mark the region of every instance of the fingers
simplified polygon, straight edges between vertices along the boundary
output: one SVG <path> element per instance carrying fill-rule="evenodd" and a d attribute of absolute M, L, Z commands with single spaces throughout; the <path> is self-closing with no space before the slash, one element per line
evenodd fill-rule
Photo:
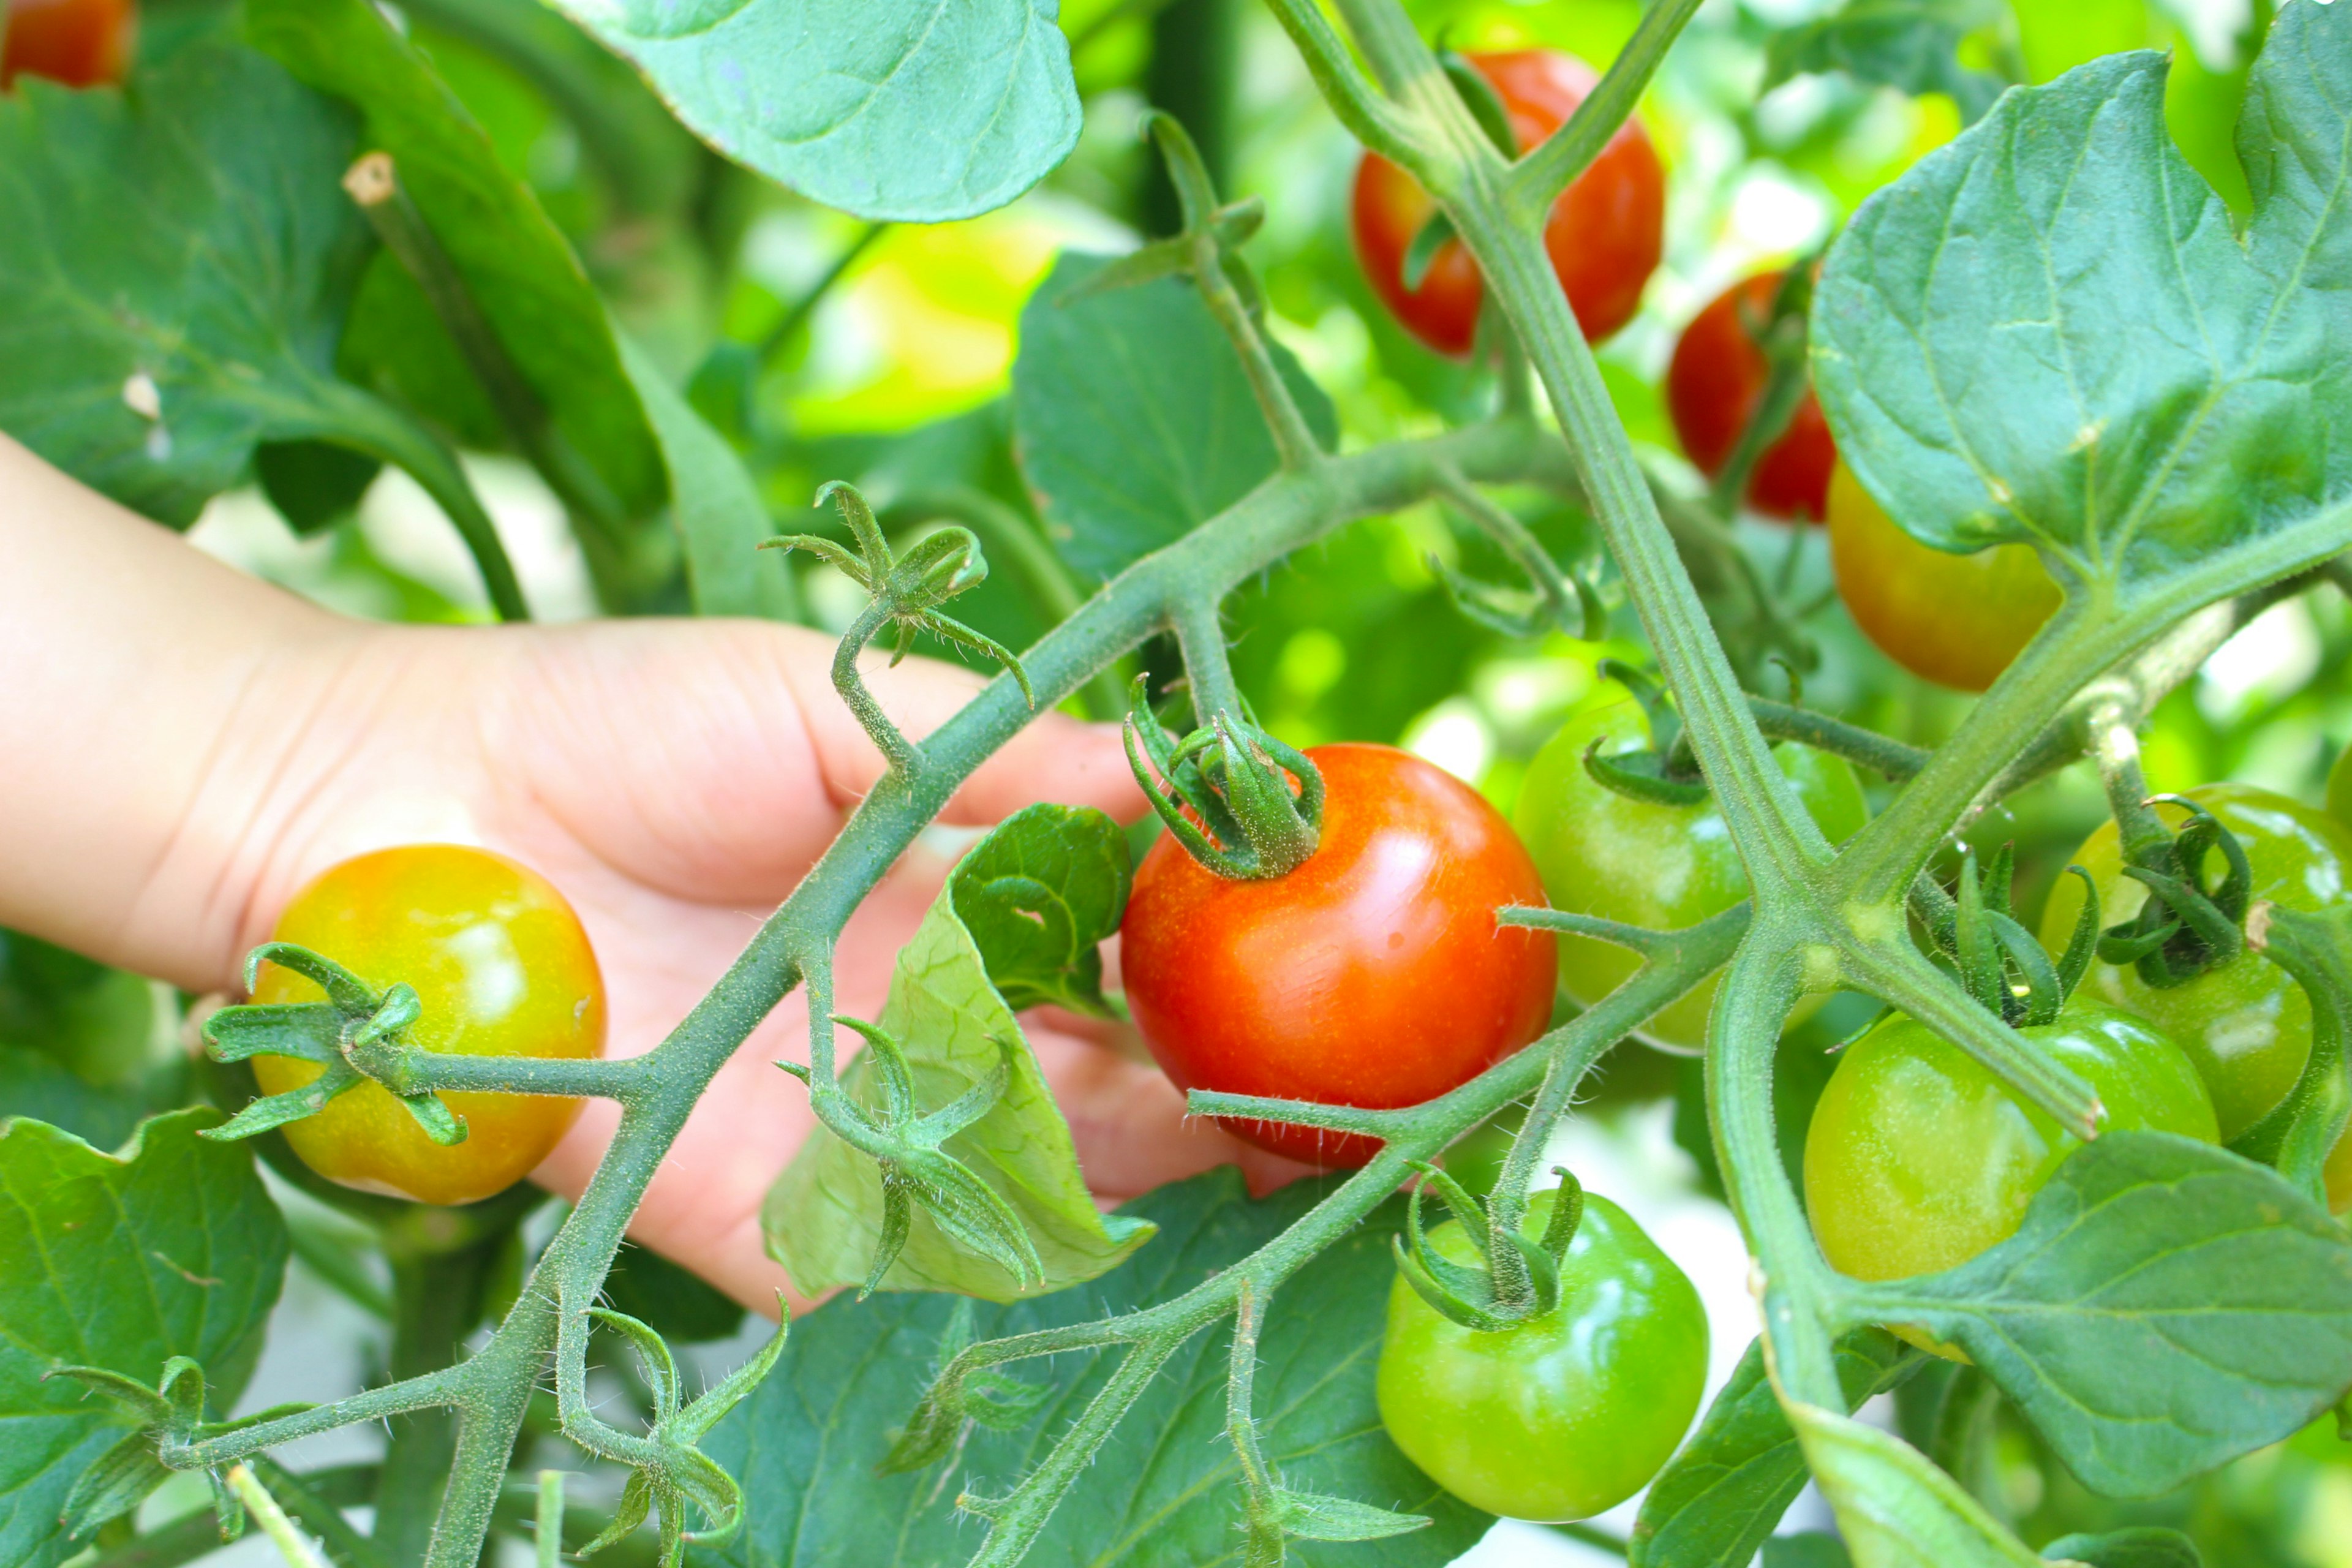
<path fill-rule="evenodd" d="M 979 768 L 948 805 L 942 820 L 967 825 L 991 824 L 1038 800 L 1096 807 L 1125 822 L 1139 816 L 1146 805 L 1127 764 L 1116 725 L 1085 723 L 1056 711 L 1040 714 Z M 835 643 L 819 633 L 779 627 L 779 670 L 793 688 L 825 780 L 836 802 L 846 807 L 864 796 L 884 773 L 884 758 L 832 686 Z M 932 733 L 967 705 L 990 679 L 959 666 L 913 657 L 892 668 L 886 653 L 869 648 L 859 663 L 862 675 L 876 699 L 903 734 L 917 742 Z"/>

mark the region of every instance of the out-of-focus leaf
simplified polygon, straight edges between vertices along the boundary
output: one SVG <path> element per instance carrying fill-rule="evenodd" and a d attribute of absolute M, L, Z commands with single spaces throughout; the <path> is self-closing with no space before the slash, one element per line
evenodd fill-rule
<path fill-rule="evenodd" d="M 2074 1534 L 2051 1542 L 2042 1548 L 2043 1559 L 2082 1563 L 2084 1568 L 2202 1568 L 2202 1558 L 2193 1540 L 2173 1530 L 2148 1527 L 2127 1529 L 2102 1534 Z"/>
<path fill-rule="evenodd" d="M 637 63 L 682 121 L 718 150 L 816 201 L 868 218 L 930 223 L 971 216 L 1007 204 L 1062 162 L 1077 142 L 1081 112 L 1053 0 L 554 0 L 610 47 Z"/>
<path fill-rule="evenodd" d="M 152 1387 L 173 1355 L 194 1357 L 208 1376 L 215 1409 L 226 1410 L 249 1376 L 282 1279 L 289 1245 L 283 1221 L 255 1172 L 249 1152 L 194 1136 L 221 1119 L 211 1110 L 191 1110 L 150 1121 L 136 1143 L 115 1157 L 37 1121 L 0 1123 L 0 1560 L 18 1568 L 52 1568 L 80 1548 L 65 1538 L 58 1518 L 78 1479 L 123 1438 L 131 1420 L 123 1407 L 68 1378 L 43 1378 L 62 1364 L 100 1366 Z"/>
<path fill-rule="evenodd" d="M 1802 73 L 1843 71 L 1869 85 L 1892 87 L 1912 95 L 1940 91 L 1956 100 L 1965 122 L 1979 119 L 2007 84 L 1995 75 L 1960 64 L 1960 44 L 1969 34 L 2000 21 L 2007 8 L 1997 0 L 1853 0 L 1833 14 L 1774 33 L 1768 47 L 1767 88 Z"/>
<path fill-rule="evenodd" d="M 649 1326 L 663 1339 L 679 1343 L 727 1339 L 741 1327 L 745 1314 L 740 1304 L 686 1269 L 640 1245 L 624 1242 L 604 1281 L 604 1305 Z"/>
<path fill-rule="evenodd" d="M 1989 1515 L 1959 1485 L 1897 1437 L 1839 1414 L 1796 1403 L 1787 1408 L 1815 1479 L 1832 1506 L 1855 1568 L 2037 1568 L 2041 1562 Z"/>
<path fill-rule="evenodd" d="M 723 1552 L 698 1553 L 700 1562 L 745 1568 L 839 1563 L 864 1568 L 930 1568 L 969 1561 L 985 1527 L 954 1508 L 961 1491 L 999 1492 L 1034 1464 L 1110 1374 L 1119 1351 L 1024 1363 L 1006 1370 L 1044 1388 L 1031 1418 L 1002 1430 L 976 1425 L 943 1468 L 884 1476 L 875 1470 L 920 1396 L 962 1303 L 935 1296 L 880 1295 L 860 1304 L 845 1297 L 796 1321 L 782 1359 L 767 1382 L 706 1439 L 704 1450 L 741 1479 L 748 1504 L 743 1534 Z M 1439 1568 L 1469 1549 L 1492 1521 L 1439 1489 L 1390 1444 L 1374 1404 L 1374 1370 L 1394 1268 L 1388 1250 L 1402 1215 L 1394 1203 L 1305 1267 L 1267 1301 L 1254 1392 L 1265 1454 L 1286 1487 L 1433 1517 L 1433 1526 L 1370 1546 L 1293 1541 L 1288 1562 L 1313 1568 Z M 1234 1563 L 1241 1542 L 1237 1459 L 1223 1430 L 1230 1342 L 1221 1328 L 1202 1333 L 1174 1352 L 1059 1510 L 1025 1561 L 1033 1568 L 1146 1568 Z M 1037 1300 L 976 1308 L 970 1331 L 983 1339 L 1092 1320 L 1171 1299 L 1243 1258 L 1297 1220 L 1330 1185 L 1306 1180 L 1253 1203 L 1234 1168 L 1224 1167 L 1138 1199 L 1116 1217 L 1160 1232 L 1156 1242 L 1097 1280 Z"/>
<path fill-rule="evenodd" d="M 1276 468 L 1277 456 L 1235 352 L 1189 281 L 1174 279 L 1077 297 L 1107 262 L 1103 258 L 1065 253 L 1021 315 L 1021 346 L 1013 371 L 1016 450 L 1056 547 L 1080 571 L 1106 579 L 1134 560 L 1180 537 L 1255 487 Z M 1278 344 L 1273 353 L 1318 440 L 1328 447 L 1336 440 L 1331 404 Z"/>
<path fill-rule="evenodd" d="M 1853 1561 L 1843 1542 L 1833 1535 L 1811 1531 L 1772 1538 L 1765 1542 L 1760 1559 L 1761 1568 L 1852 1568 Z"/>
<path fill-rule="evenodd" d="M 383 466 L 378 458 L 319 440 L 261 444 L 254 452 L 254 471 L 267 498 L 297 534 L 311 534 L 352 514 Z"/>
<path fill-rule="evenodd" d="M 1928 544 L 1964 552 L 1998 540 L 2039 543 L 2068 577 L 2115 584 L 2126 600 L 2233 547 L 2284 541 L 2295 559 L 2342 546 L 2347 528 L 2311 513 L 2352 488 L 2352 223 L 2346 220 L 2346 172 L 2352 147 L 2352 11 L 2301 4 L 2284 7 L 2252 72 L 2239 141 L 2254 208 L 2242 245 L 2223 204 L 2179 156 L 2165 130 L 2163 57 L 2145 52 L 2101 58 L 2045 87 L 2011 92 L 1984 120 L 1868 202 L 1832 251 L 1816 298 L 1812 335 L 1815 380 L 1844 458 L 1897 522 Z"/>
<path fill-rule="evenodd" d="M 306 89 L 267 58 L 230 44 L 192 44 L 126 94 L 71 92 L 29 78 L 0 101 L 0 426 L 52 462 L 149 517 L 181 527 L 243 473 L 257 442 L 343 437 L 370 416 L 362 395 L 334 381 L 330 368 L 358 270 L 373 242 L 339 182 L 355 145 L 350 112 Z"/>
<path fill-rule="evenodd" d="M 576 257 L 528 185 L 502 167 L 488 137 L 424 58 L 368 0 L 247 0 L 248 35 L 310 86 L 355 104 L 365 115 L 365 142 L 392 153 L 401 181 L 556 433 L 599 478 L 626 516 L 643 515 L 657 505 L 667 488 L 660 452 L 621 358 L 604 306 Z"/>
<path fill-rule="evenodd" d="M 2273 1171 L 2209 1145 L 2167 1134 L 2132 1131 L 2107 1134 L 2073 1154 L 2032 1200 L 2015 1236 L 1950 1272 L 1870 1288 L 1874 1310 L 1963 1347 L 2088 1488 L 2111 1496 L 2150 1496 L 2295 1431 L 2335 1403 L 2352 1384 L 2352 1238 Z"/>
<path fill-rule="evenodd" d="M 1011 1078 L 1003 1096 L 977 1120 L 940 1145 L 1010 1204 L 1036 1247 L 1045 1290 L 1097 1278 L 1151 1237 L 1150 1224 L 1126 1215 L 1099 1214 L 1087 1191 L 1066 1125 L 1010 1006 L 991 983 L 991 949 L 1023 990 L 1034 992 L 1041 977 L 1073 989 L 1083 973 L 1082 954 L 1067 941 L 1055 945 L 1070 956 L 1051 973 L 1037 966 L 1049 955 L 1030 939 L 1006 945 L 1005 923 L 1022 919 L 982 879 L 978 930 L 966 927 L 954 889 L 945 889 L 901 952 L 879 1025 L 905 1046 L 919 1106 L 927 1112 L 948 1105 L 993 1076 L 1012 1042 Z M 771 1250 L 806 1293 L 865 1281 L 884 1232 L 885 1201 L 879 1166 L 830 1133 L 812 1136 L 770 1192 L 761 1216 Z M 1033 805 L 993 830 L 971 853 L 990 877 L 1027 866 L 1061 879 L 1053 863 L 1066 855 L 1066 879 L 1038 885 L 1054 896 L 1034 900 L 1044 906 L 1066 898 L 1074 931 L 1108 900 L 1096 883 L 1112 874 L 1091 818 L 1100 814 Z M 999 1264 L 954 1241 L 919 1204 L 904 1247 L 881 1281 L 883 1289 L 947 1290 L 1003 1301 L 1022 1294 L 1021 1282 Z M 870 1049 L 841 1075 L 847 1093 L 869 1106 L 880 1104 Z M 1068 832 L 1068 850 L 1047 850 L 1035 836 Z"/>
<path fill-rule="evenodd" d="M 139 1078 L 94 1083 L 68 1069 L 47 1053 L 0 1044 L 0 1124 L 18 1117 L 46 1122 L 102 1149 L 119 1148 L 146 1117 L 184 1104 L 191 1096 L 185 1063 L 162 1062 Z"/>

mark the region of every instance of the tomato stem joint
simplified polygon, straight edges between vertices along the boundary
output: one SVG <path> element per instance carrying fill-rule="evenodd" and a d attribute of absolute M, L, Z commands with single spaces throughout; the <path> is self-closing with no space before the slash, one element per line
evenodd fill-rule
<path fill-rule="evenodd" d="M 218 1141 L 238 1141 L 310 1116 L 336 1097 L 372 1079 L 394 1095 L 433 1142 L 446 1147 L 465 1141 L 467 1126 L 431 1089 L 414 1088 L 408 1076 L 411 1049 L 401 1038 L 423 1011 L 416 992 L 402 982 L 380 993 L 358 976 L 323 955 L 292 943 L 273 942 L 256 947 L 247 957 L 244 978 L 248 993 L 257 985 L 263 963 L 276 963 L 313 982 L 328 997 L 318 1003 L 250 1004 L 223 1008 L 205 1021 L 202 1033 L 209 1058 L 224 1064 L 268 1054 L 319 1063 L 325 1070 L 299 1088 L 257 1099 L 218 1127 L 203 1130 L 200 1135 Z"/>
<path fill-rule="evenodd" d="M 1171 739 L 1149 707 L 1146 681 L 1139 676 L 1123 731 L 1128 757 L 1136 779 L 1165 826 L 1197 862 L 1214 873 L 1234 879 L 1267 879 L 1286 875 L 1311 857 L 1319 843 L 1325 788 L 1320 771 L 1303 753 L 1269 735 L 1247 717 L 1220 712 L 1180 741 Z"/>
<path fill-rule="evenodd" d="M 2082 867 L 2066 868 L 2084 881 L 2085 900 L 2064 953 L 2053 961 L 2037 940 L 2010 912 L 2014 846 L 2004 844 L 1981 870 L 1974 851 L 1965 852 L 1955 900 L 1937 899 L 1925 917 L 1930 940 L 1956 970 L 1969 994 L 1990 1014 L 2017 1028 L 2052 1024 L 2087 972 L 2099 941 L 2100 905 L 2097 891 Z"/>
<path fill-rule="evenodd" d="M 1541 1238 L 1530 1238 L 1518 1227 L 1516 1205 L 1498 1217 L 1440 1167 L 1423 1162 L 1411 1163 L 1419 1176 L 1408 1197 L 1405 1237 L 1392 1238 L 1398 1269 L 1404 1279 L 1431 1308 L 1457 1324 L 1482 1333 L 1502 1331 L 1554 1310 L 1560 1303 L 1559 1267 L 1581 1221 L 1584 1193 L 1575 1177 L 1563 1167 L 1552 1168 L 1563 1180 Z M 1433 1185 L 1480 1256 L 1477 1268 L 1455 1263 L 1429 1247 L 1420 1215 L 1423 1192 Z M 1490 1222 L 1506 1216 L 1509 1223 L 1499 1226 Z"/>

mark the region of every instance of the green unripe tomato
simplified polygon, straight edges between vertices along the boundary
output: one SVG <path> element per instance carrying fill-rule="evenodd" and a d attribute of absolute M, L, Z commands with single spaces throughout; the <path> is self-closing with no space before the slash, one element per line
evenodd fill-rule
<path fill-rule="evenodd" d="M 1590 1194 L 1561 1268 L 1561 1302 L 1550 1314 L 1496 1332 L 1480 1332 L 1455 1324 L 1429 1306 L 1401 1276 L 1393 1284 L 1375 1386 L 1383 1425 L 1401 1450 L 1449 1492 L 1477 1508 L 1509 1517 L 1559 1522 L 1587 1518 L 1619 1503 L 1650 1480 L 1676 1447 L 1697 1411 L 1706 1367 L 1708 1333 L 1705 1311 L 1690 1281 L 1623 1211 L 1605 1198 Z M 1476 1250 L 1458 1224 L 1450 1222 L 1430 1232 L 1431 1247 L 1447 1259 L 1475 1265 Z M 1521 1228 L 1530 1238 L 1542 1235 L 1557 1194 L 1548 1190 L 1532 1198 Z"/>
<path fill-rule="evenodd" d="M 1844 1051 L 1814 1110 L 1804 1149 L 1804 1187 L 1811 1223 L 1827 1259 L 1844 1274 L 1873 1282 L 1952 1268 L 2013 1234 L 2033 1195 L 2080 1142 L 1964 1051 L 1908 1017 L 1893 1015 Z M 2053 1024 L 2021 1030 L 2037 1048 L 2085 1080 L 2105 1107 L 2107 1131 L 2154 1130 L 2215 1142 L 2218 1133 L 2211 1099 L 2185 1052 L 2147 1024 L 2120 1010 L 2077 996 Z"/>
<path fill-rule="evenodd" d="M 1513 817 L 1555 908 L 1655 929 L 1687 928 L 1746 899 L 1748 881 L 1720 811 L 1712 799 L 1685 808 L 1628 798 L 1593 780 L 1583 766 L 1584 752 L 1598 739 L 1604 757 L 1650 743 L 1639 707 L 1630 699 L 1597 704 L 1574 715 L 1530 763 Z M 1774 748 L 1776 758 L 1806 809 L 1831 843 L 1842 842 L 1863 826 L 1868 815 L 1859 782 L 1845 760 L 1790 742 Z M 1558 941 L 1560 984 L 1580 1005 L 1591 1005 L 1629 977 L 1641 962 L 1633 952 L 1593 939 L 1562 933 Z M 1638 1034 L 1652 1045 L 1685 1052 L 1701 1049 L 1719 973 L 1653 1017 Z M 1792 1015 L 1791 1022 L 1805 1016 L 1826 998 L 1809 995 Z"/>
<path fill-rule="evenodd" d="M 2146 1020 L 2185 1050 L 2210 1090 L 2222 1140 L 2234 1139 L 2275 1106 L 2294 1088 L 2310 1051 L 2311 1027 L 2308 998 L 2286 973 L 2253 952 L 2245 952 L 2177 986 L 2151 988 L 2132 970 L 2095 961 L 2082 984 L 2081 994 L 2104 1000 Z M 2219 818 L 2244 847 L 2253 873 L 2253 898 L 2303 911 L 2317 911 L 2352 896 L 2352 833 L 2329 816 L 2257 786 L 2224 783 L 2203 785 L 2183 793 Z M 2102 922 L 2110 926 L 2136 917 L 2147 897 L 2145 886 L 2122 875 L 2118 829 L 2111 820 L 2089 836 L 2072 858 L 2089 872 L 2100 894 Z M 2044 944 L 2062 952 L 2083 904 L 2080 879 L 2065 876 L 2052 893 L 2041 928 Z M 2187 818 L 2179 807 L 2156 807 L 2175 828 Z M 2220 870 L 2218 853 L 2209 859 L 2209 874 Z"/>

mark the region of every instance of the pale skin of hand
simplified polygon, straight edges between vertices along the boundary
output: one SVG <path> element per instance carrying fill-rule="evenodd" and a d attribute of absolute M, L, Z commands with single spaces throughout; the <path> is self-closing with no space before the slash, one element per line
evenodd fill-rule
<path fill-rule="evenodd" d="M 596 948 L 611 999 L 610 1055 L 650 1050 L 702 994 L 829 843 L 884 763 L 830 687 L 831 639 L 810 630 L 743 621 L 616 621 L 566 627 L 414 627 L 350 621 L 235 572 L 0 439 L 0 922 L 196 992 L 233 992 L 240 954 L 267 937 L 278 910 L 309 880 L 348 856 L 402 842 L 467 842 L 511 855 L 546 875 L 574 904 Z M 758 1206 L 773 1178 L 816 1127 L 803 1088 L 772 1063 L 806 1060 L 806 1012 L 795 992 L 719 1071 L 647 1190 L 631 1234 L 759 1310 L 807 1306 L 764 1249 Z M 1304 1170 L 1184 1116 L 1181 1094 L 1107 1027 L 1050 1014 L 1024 1019 L 1099 1201 L 1116 1202 L 1221 1163 L 1240 1162 L 1261 1190 Z M 978 771 L 941 816 L 946 825 L 984 826 L 1037 799 L 1097 806 L 1126 821 L 1143 809 L 1113 729 L 1046 714 Z M 848 923 L 837 953 L 837 1008 L 867 1018 L 881 1009 L 894 957 L 937 892 L 948 856 L 919 844 Z M 950 715 L 980 684 L 968 671 L 917 658 L 887 670 L 877 658 L 870 682 L 904 731 L 919 738 Z M 618 1108 L 593 1101 L 535 1179 L 569 1196 L 581 1191 L 610 1138 Z"/>

